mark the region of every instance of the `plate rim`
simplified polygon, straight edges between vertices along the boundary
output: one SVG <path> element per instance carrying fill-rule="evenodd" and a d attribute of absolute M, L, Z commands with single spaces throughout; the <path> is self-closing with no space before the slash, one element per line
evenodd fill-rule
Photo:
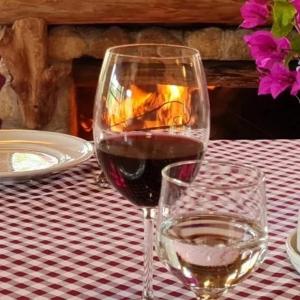
<path fill-rule="evenodd" d="M 52 131 L 37 130 L 27 129 L 0 129 L 0 136 L 5 133 L 9 135 L 26 133 L 27 134 L 38 135 L 43 134 L 45 135 L 58 136 L 62 138 L 75 141 L 79 144 L 82 144 L 82 147 L 86 149 L 86 153 L 85 153 L 74 159 L 61 162 L 53 166 L 46 168 L 27 171 L 5 172 L 0 172 L 0 183 L 9 182 L 24 181 L 35 178 L 53 174 L 68 170 L 70 168 L 74 167 L 87 160 L 92 156 L 94 152 L 93 143 L 79 137 L 64 133 Z"/>

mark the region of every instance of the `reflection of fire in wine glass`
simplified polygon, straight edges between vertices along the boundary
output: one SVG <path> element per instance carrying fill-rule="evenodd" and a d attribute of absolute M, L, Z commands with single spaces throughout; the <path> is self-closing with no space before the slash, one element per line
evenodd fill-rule
<path fill-rule="evenodd" d="M 163 170 L 163 180 L 158 219 L 158 233 L 157 246 L 160 259 L 166 264 L 167 268 L 189 288 L 194 292 L 198 299 L 215 299 L 225 293 L 228 289 L 244 280 L 262 261 L 266 251 L 267 236 L 265 200 L 263 175 L 257 169 L 244 166 L 220 162 L 213 162 L 205 163 L 198 161 L 189 161 L 170 165 Z M 182 169 L 191 170 L 190 175 L 186 172 L 183 178 Z M 194 170 L 200 168 L 200 172 L 196 174 Z"/>
<path fill-rule="evenodd" d="M 160 193 L 162 168 L 171 163 L 188 159 L 200 159 L 206 148 L 209 135 L 209 107 L 206 83 L 198 50 L 179 46 L 147 44 L 149 45 L 130 45 L 115 47 L 108 50 L 104 59 L 98 85 L 94 110 L 94 140 L 97 152 L 98 161 L 110 183 L 124 196 L 133 203 L 142 208 L 144 214 L 145 236 L 144 286 L 143 299 L 152 299 L 152 235 L 153 219 Z"/>

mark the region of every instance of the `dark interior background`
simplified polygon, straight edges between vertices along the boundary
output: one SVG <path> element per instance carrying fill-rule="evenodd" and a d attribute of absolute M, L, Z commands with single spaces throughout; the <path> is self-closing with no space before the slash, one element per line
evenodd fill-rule
<path fill-rule="evenodd" d="M 290 96 L 287 91 L 275 100 L 270 96 L 257 96 L 257 89 L 239 89 L 217 88 L 210 92 L 211 110 L 211 120 L 212 124 L 211 139 L 285 139 L 283 138 L 293 139 L 300 138 L 300 102 L 296 97 Z"/>
<path fill-rule="evenodd" d="M 270 96 L 257 96 L 257 89 L 235 88 L 226 88 L 218 87 L 209 91 L 211 107 L 211 139 L 293 139 L 300 138 L 300 103 L 297 98 L 290 96 L 288 91 L 275 100 Z M 92 138 L 92 112 L 96 86 L 81 86 L 76 88 L 78 129 L 78 136 L 91 140 Z"/>

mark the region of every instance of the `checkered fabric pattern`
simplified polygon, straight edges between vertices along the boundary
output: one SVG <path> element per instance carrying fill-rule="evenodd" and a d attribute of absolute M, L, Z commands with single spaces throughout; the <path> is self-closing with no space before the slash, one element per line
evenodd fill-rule
<path fill-rule="evenodd" d="M 100 189 L 95 183 L 95 177 L 98 172 L 97 162 L 93 158 L 79 166 L 62 173 L 26 183 L 10 185 L 0 183 L 0 300 L 50 299 L 54 300 L 69 299 L 140 299 L 142 287 L 143 252 L 142 248 L 143 236 L 142 213 L 112 189 Z M 297 212 L 300 207 L 300 140 L 270 140 L 252 141 L 243 140 L 235 141 L 222 140 L 210 142 L 207 154 L 207 158 L 246 163 L 259 167 L 265 172 L 267 179 L 268 215 L 270 234 L 269 252 L 265 261 L 258 271 L 230 292 L 225 299 L 238 300 L 244 299 L 255 300 L 300 300 L 300 277 L 289 263 L 285 250 L 285 241 L 289 232 L 295 228 L 297 219 Z M 193 295 L 168 273 L 156 257 L 154 284 L 156 299 L 193 299 Z"/>

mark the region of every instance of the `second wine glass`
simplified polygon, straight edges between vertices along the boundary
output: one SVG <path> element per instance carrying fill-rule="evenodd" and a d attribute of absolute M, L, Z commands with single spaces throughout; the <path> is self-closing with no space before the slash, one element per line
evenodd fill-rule
<path fill-rule="evenodd" d="M 110 183 L 126 198 L 143 210 L 144 220 L 144 257 L 143 299 L 153 299 L 152 282 L 153 235 L 153 221 L 155 210 L 159 199 L 161 184 L 161 170 L 168 164 L 189 159 L 200 159 L 205 151 L 209 137 L 210 122 L 207 86 L 199 52 L 191 48 L 173 45 L 153 44 L 133 44 L 114 47 L 107 50 L 104 59 L 98 83 L 94 109 L 94 122 L 93 129 L 98 161 Z"/>
<path fill-rule="evenodd" d="M 170 272 L 174 275 L 186 286 L 193 291 L 197 299 L 206 300 L 218 299 L 232 287 L 246 279 L 262 262 L 266 252 L 267 246 L 266 200 L 265 195 L 264 177 L 261 171 L 254 167 L 225 162 L 215 161 L 208 162 L 198 161 L 186 161 L 170 165 L 163 169 L 162 173 L 163 177 L 162 189 L 158 212 L 158 220 L 157 247 L 159 256 Z"/>

